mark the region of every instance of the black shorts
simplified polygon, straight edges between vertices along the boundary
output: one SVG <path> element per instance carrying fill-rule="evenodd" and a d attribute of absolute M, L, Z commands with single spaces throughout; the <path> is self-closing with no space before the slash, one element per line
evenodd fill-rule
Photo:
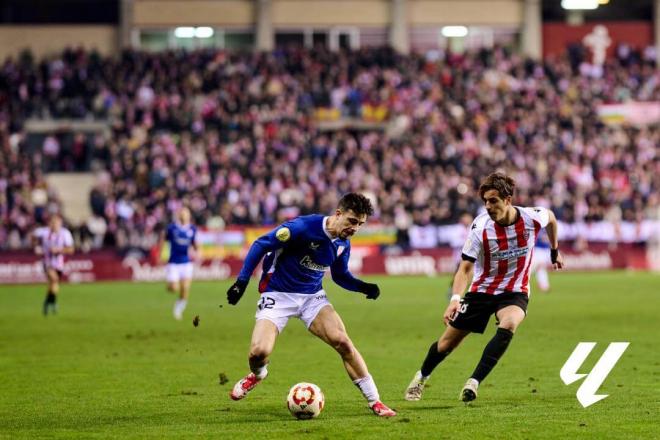
<path fill-rule="evenodd" d="M 47 275 L 49 269 L 54 269 L 58 276 L 58 280 L 62 280 L 64 274 L 62 270 L 56 269 L 49 266 L 46 266 L 46 264 L 42 264 L 44 271 Z"/>
<path fill-rule="evenodd" d="M 468 292 L 461 301 L 461 306 L 454 318 L 450 321 L 450 325 L 456 329 L 479 333 L 484 333 L 491 315 L 503 308 L 511 305 L 515 305 L 521 308 L 526 314 L 528 303 L 528 295 L 518 292 L 507 292 L 497 295 L 493 295 L 482 293 Z"/>

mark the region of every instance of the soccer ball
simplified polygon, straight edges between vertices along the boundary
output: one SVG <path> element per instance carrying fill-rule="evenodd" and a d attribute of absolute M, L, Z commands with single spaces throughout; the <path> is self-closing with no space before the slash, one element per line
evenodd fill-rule
<path fill-rule="evenodd" d="M 292 415 L 298 419 L 308 419 L 317 417 L 320 413 L 324 406 L 324 395 L 320 388 L 316 385 L 311 383 L 302 382 L 295 385 L 289 391 L 287 399 L 287 406 Z"/>

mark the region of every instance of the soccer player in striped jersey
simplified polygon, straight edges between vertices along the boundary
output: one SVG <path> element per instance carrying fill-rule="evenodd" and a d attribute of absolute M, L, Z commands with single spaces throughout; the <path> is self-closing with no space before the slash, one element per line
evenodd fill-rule
<path fill-rule="evenodd" d="M 452 298 L 443 316 L 444 322 L 447 327 L 437 342 L 433 342 L 424 361 L 405 392 L 404 399 L 413 401 L 421 399 L 424 386 L 436 366 L 457 347 L 470 332 L 483 333 L 492 314 L 496 316 L 497 332 L 488 343 L 477 366 L 461 391 L 460 398 L 466 403 L 476 399 L 479 385 L 491 371 L 507 348 L 517 328 L 526 316 L 529 294 L 529 276 L 534 246 L 541 228 L 545 228 L 551 247 L 551 262 L 555 270 L 564 267 L 562 255 L 558 252 L 557 221 L 551 210 L 539 207 L 533 208 L 514 206 L 512 202 L 515 185 L 514 179 L 500 173 L 492 173 L 481 183 L 479 193 L 487 212 L 477 217 L 473 222 L 462 252 L 462 261 L 454 278 Z M 472 273 L 472 282 L 466 295 L 461 298 L 461 294 L 465 291 Z"/>
<path fill-rule="evenodd" d="M 283 330 L 290 318 L 298 318 L 303 321 L 309 331 L 335 349 L 341 357 L 348 375 L 363 394 L 375 415 L 382 417 L 391 417 L 397 414 L 380 401 L 378 390 L 364 360 L 349 337 L 341 319 L 328 300 L 322 284 L 325 272 L 330 269 L 333 281 L 345 289 L 365 294 L 366 298 L 376 300 L 380 294 L 378 286 L 355 278 L 348 269 L 350 253 L 350 239 L 374 212 L 370 200 L 361 194 L 349 193 L 342 197 L 334 214 L 330 216 L 316 215 L 301 216 L 278 227 L 255 241 L 250 248 L 237 281 L 228 289 L 227 296 L 229 304 L 235 305 L 243 295 L 253 271 L 263 257 L 262 276 L 259 285 L 260 298 L 257 304 L 256 318 L 249 355 L 250 373 L 235 384 L 230 394 L 233 401 L 242 399 L 267 376 L 268 359 L 274 348 L 276 339 Z"/>
<path fill-rule="evenodd" d="M 57 296 L 59 292 L 59 284 L 64 272 L 64 255 L 73 254 L 74 250 L 74 244 L 72 235 L 70 231 L 62 226 L 62 219 L 59 215 L 55 214 L 50 217 L 48 226 L 36 229 L 33 234 L 34 250 L 36 254 L 42 256 L 43 260 L 43 266 L 47 279 L 47 292 L 42 309 L 44 316 L 50 312 L 54 314 L 57 312 Z"/>

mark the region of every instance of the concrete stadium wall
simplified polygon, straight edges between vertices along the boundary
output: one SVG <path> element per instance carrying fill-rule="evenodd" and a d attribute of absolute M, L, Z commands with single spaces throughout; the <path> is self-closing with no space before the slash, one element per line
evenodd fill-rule
<path fill-rule="evenodd" d="M 517 0 L 409 0 L 409 24 L 413 26 L 434 24 L 447 25 L 484 25 L 517 26 L 523 25 L 523 1 Z"/>
<path fill-rule="evenodd" d="M 235 26 L 252 26 L 255 21 L 256 14 L 253 0 L 135 0 L 133 8 L 133 24 L 137 27 L 149 27 L 185 25 L 196 26 L 203 25 L 220 26 L 224 25 Z"/>
<path fill-rule="evenodd" d="M 0 60 L 4 60 L 8 56 L 15 56 L 28 47 L 38 57 L 58 52 L 67 47 L 76 47 L 80 46 L 90 49 L 95 49 L 104 55 L 114 55 L 118 49 L 118 30 L 115 26 L 95 25 L 17 25 L 7 26 L 3 25 L 0 29 Z"/>
<path fill-rule="evenodd" d="M 212 25 L 253 26 L 256 18 L 255 2 L 251 0 L 135 0 L 133 22 L 136 27 L 149 27 L 187 25 Z M 282 28 L 306 25 L 311 26 L 361 25 L 376 26 L 387 26 L 391 21 L 391 11 L 390 0 L 271 0 L 273 26 Z M 440 25 L 449 24 L 518 26 L 522 24 L 523 14 L 523 2 L 519 0 L 407 0 L 408 22 L 411 26 L 420 25 Z"/>

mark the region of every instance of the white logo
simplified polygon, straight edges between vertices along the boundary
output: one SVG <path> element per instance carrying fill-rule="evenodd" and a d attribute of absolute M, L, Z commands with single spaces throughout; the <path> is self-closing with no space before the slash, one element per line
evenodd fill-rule
<path fill-rule="evenodd" d="M 309 245 L 310 249 L 315 250 L 317 250 L 319 247 L 319 243 L 311 242 Z"/>
<path fill-rule="evenodd" d="M 337 257 L 341 256 L 341 255 L 345 248 L 345 246 L 341 245 L 339 247 L 338 245 L 337 252 Z"/>
<path fill-rule="evenodd" d="M 596 344 L 595 342 L 580 342 L 576 347 L 560 371 L 560 376 L 563 382 L 568 385 L 586 376 L 586 378 L 576 393 L 577 398 L 581 405 L 585 408 L 607 397 L 607 394 L 601 395 L 596 394 L 599 388 L 624 352 L 628 348 L 629 342 L 614 342 L 610 344 L 589 374 L 585 374 L 577 373 L 577 371 L 584 362 Z"/>

